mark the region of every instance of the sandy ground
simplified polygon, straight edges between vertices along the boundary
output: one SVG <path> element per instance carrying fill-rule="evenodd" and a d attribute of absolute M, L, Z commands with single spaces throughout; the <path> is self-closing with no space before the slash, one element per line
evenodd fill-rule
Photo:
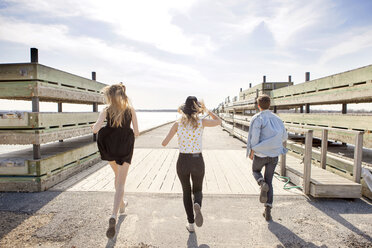
<path fill-rule="evenodd" d="M 272 222 L 266 222 L 262 216 L 263 207 L 258 201 L 257 196 L 220 195 L 205 195 L 203 205 L 205 222 L 202 228 L 198 228 L 195 234 L 189 234 L 185 228 L 186 218 L 183 207 L 181 194 L 127 194 L 129 203 L 126 214 L 120 216 L 117 225 L 118 233 L 113 240 L 108 240 L 105 235 L 112 205 L 113 193 L 107 192 L 43 192 L 39 193 L 0 193 L 0 247 L 199 247 L 203 248 L 212 247 L 372 247 L 372 203 L 362 200 L 308 199 L 302 196 L 276 197 Z"/>

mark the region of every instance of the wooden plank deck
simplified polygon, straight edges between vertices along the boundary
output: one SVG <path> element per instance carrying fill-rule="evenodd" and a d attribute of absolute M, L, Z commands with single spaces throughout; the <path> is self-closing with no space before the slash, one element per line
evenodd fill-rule
<path fill-rule="evenodd" d="M 132 192 L 165 193 L 182 193 L 181 185 L 176 174 L 176 162 L 178 155 L 178 149 L 162 149 L 140 148 L 135 149 L 133 159 L 127 179 L 125 192 Z M 259 195 L 259 187 L 256 183 L 251 173 L 251 161 L 245 158 L 245 152 L 242 148 L 241 150 L 204 150 L 203 155 L 205 162 L 206 170 L 203 191 L 206 194 L 236 194 Z M 114 175 L 109 165 L 105 162 L 101 162 L 88 170 L 76 175 L 65 181 L 53 187 L 51 191 L 114 191 Z M 274 178 L 274 187 L 275 195 L 294 195 L 303 194 L 298 190 L 283 190 L 284 183 Z"/>
<path fill-rule="evenodd" d="M 245 144 L 239 140 L 232 137 L 220 127 L 205 129 L 203 139 L 203 156 L 205 163 L 205 175 L 203 189 L 204 194 L 234 194 L 259 195 L 259 187 L 252 176 L 251 169 L 251 161 L 245 157 Z M 165 126 L 155 129 L 142 135 L 136 140 L 133 158 L 129 171 L 126 184 L 125 192 L 169 193 L 182 193 L 181 185 L 176 173 L 176 164 L 178 156 L 177 141 L 176 137 L 172 139 L 167 148 L 161 147 L 161 142 L 170 128 L 170 124 Z M 58 191 L 114 191 L 114 175 L 108 163 L 104 161 L 81 173 L 53 187 L 51 190 Z M 294 195 L 303 194 L 300 190 L 295 189 L 287 191 L 283 189 L 284 182 L 274 178 L 274 190 L 276 195 Z"/>
<path fill-rule="evenodd" d="M 259 187 L 255 181 L 251 172 L 251 161 L 245 157 L 245 144 L 239 140 L 232 137 L 220 127 L 206 129 L 203 138 L 203 156 L 205 163 L 205 175 L 203 189 L 204 194 L 222 194 L 259 195 Z M 175 137 L 166 148 L 161 147 L 161 141 L 165 136 L 171 125 L 167 125 L 144 134 L 137 138 L 132 162 L 127 179 L 125 191 L 135 193 L 182 193 L 181 185 L 176 174 L 176 163 L 178 156 L 177 141 Z M 361 197 L 361 185 L 325 170 L 312 165 L 311 176 L 310 194 L 315 197 L 357 198 Z M 72 177 L 64 182 L 55 186 L 50 190 L 57 191 L 114 191 L 114 175 L 108 163 L 103 161 L 90 169 Z M 295 185 L 302 185 L 303 165 L 301 160 L 293 156 L 287 155 L 287 174 Z M 298 189 L 284 190 L 284 181 L 274 178 L 273 183 L 275 195 L 299 195 L 303 192 Z M 280 171 L 279 165 L 276 170 Z"/>

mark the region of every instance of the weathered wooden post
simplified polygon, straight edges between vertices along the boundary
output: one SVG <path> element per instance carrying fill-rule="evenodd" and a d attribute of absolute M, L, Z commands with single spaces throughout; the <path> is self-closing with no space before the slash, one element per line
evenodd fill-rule
<path fill-rule="evenodd" d="M 256 89 L 255 105 L 256 112 L 259 112 L 258 104 L 257 100 L 259 95 L 259 89 Z"/>
<path fill-rule="evenodd" d="M 361 173 L 362 156 L 363 150 L 363 136 L 364 132 L 357 132 L 355 139 L 354 158 L 354 163 L 353 174 L 354 180 L 356 183 L 360 183 Z"/>
<path fill-rule="evenodd" d="M 328 139 L 328 131 L 327 129 L 323 129 L 322 131 L 321 146 L 321 156 L 320 161 L 321 167 L 322 169 L 326 169 L 327 157 Z"/>
<path fill-rule="evenodd" d="M 344 103 L 342 105 L 342 114 L 347 114 L 347 105 L 348 104 Z M 343 146 L 347 146 L 347 143 L 343 142 L 342 143 Z"/>
<path fill-rule="evenodd" d="M 62 102 L 58 102 L 58 112 L 62 112 Z M 63 142 L 63 140 L 59 140 L 59 142 Z"/>
<path fill-rule="evenodd" d="M 346 114 L 347 112 L 347 105 L 348 104 L 344 103 L 342 105 L 342 114 Z"/>
<path fill-rule="evenodd" d="M 282 176 L 286 176 L 286 154 L 282 154 L 280 158 L 281 159 L 280 168 L 280 175 Z M 285 142 L 287 141 L 283 142 L 283 146 L 286 147 L 287 142 Z"/>
<path fill-rule="evenodd" d="M 234 137 L 235 133 L 235 128 L 236 124 L 235 119 L 236 110 L 234 108 L 233 110 L 233 114 L 232 118 L 233 122 L 233 127 L 232 134 Z"/>
<path fill-rule="evenodd" d="M 303 190 L 304 194 L 308 195 L 310 194 L 311 176 L 311 169 L 312 151 L 313 131 L 314 130 L 307 130 L 305 140 L 305 146 L 304 163 L 303 182 Z"/>
<path fill-rule="evenodd" d="M 39 112 L 40 110 L 39 97 L 37 96 L 33 96 L 32 99 L 32 112 Z M 33 144 L 33 158 L 36 159 L 40 159 L 41 157 L 41 155 L 40 144 Z M 31 57 L 31 63 L 38 63 L 38 49 L 36 48 L 32 48 L 30 49 Z"/>
<path fill-rule="evenodd" d="M 96 103 L 93 103 L 93 112 L 98 112 L 98 103 L 94 102 Z M 96 81 L 96 72 L 92 72 L 92 80 Z M 93 134 L 93 140 L 96 141 L 97 139 L 97 135 L 95 134 Z"/>
<path fill-rule="evenodd" d="M 30 49 L 31 59 L 31 63 L 38 63 L 38 49 L 36 48 L 32 48 Z"/>
<path fill-rule="evenodd" d="M 305 113 L 310 113 L 310 104 L 306 103 L 308 104 L 305 104 Z M 310 72 L 306 72 L 305 75 L 305 79 L 306 83 L 308 81 L 310 81 Z"/>

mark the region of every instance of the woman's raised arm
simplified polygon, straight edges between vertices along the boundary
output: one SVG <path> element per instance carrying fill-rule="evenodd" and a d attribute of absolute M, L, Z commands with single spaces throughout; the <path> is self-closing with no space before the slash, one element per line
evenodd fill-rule
<path fill-rule="evenodd" d="M 207 113 L 208 113 L 210 117 L 211 115 L 212 120 L 207 119 L 203 119 L 202 122 L 203 126 L 206 127 L 212 127 L 220 125 L 222 122 L 222 121 L 217 115 L 212 112 L 208 110 L 207 109 Z"/>
<path fill-rule="evenodd" d="M 177 132 L 178 128 L 178 124 L 176 121 L 171 128 L 168 134 L 165 138 L 162 143 L 162 146 L 166 146 L 174 136 Z"/>

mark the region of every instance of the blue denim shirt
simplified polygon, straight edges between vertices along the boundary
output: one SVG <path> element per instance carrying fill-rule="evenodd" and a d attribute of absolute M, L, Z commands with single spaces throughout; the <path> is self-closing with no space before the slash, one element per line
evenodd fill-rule
<path fill-rule="evenodd" d="M 278 116 L 274 114 L 269 110 L 265 110 L 261 112 L 254 115 L 251 120 L 249 130 L 247 145 L 247 152 L 246 156 L 248 157 L 252 148 L 256 154 L 263 156 L 272 157 L 276 157 L 289 151 L 283 147 L 283 142 L 287 140 L 288 136 L 286 130 L 282 121 Z"/>

